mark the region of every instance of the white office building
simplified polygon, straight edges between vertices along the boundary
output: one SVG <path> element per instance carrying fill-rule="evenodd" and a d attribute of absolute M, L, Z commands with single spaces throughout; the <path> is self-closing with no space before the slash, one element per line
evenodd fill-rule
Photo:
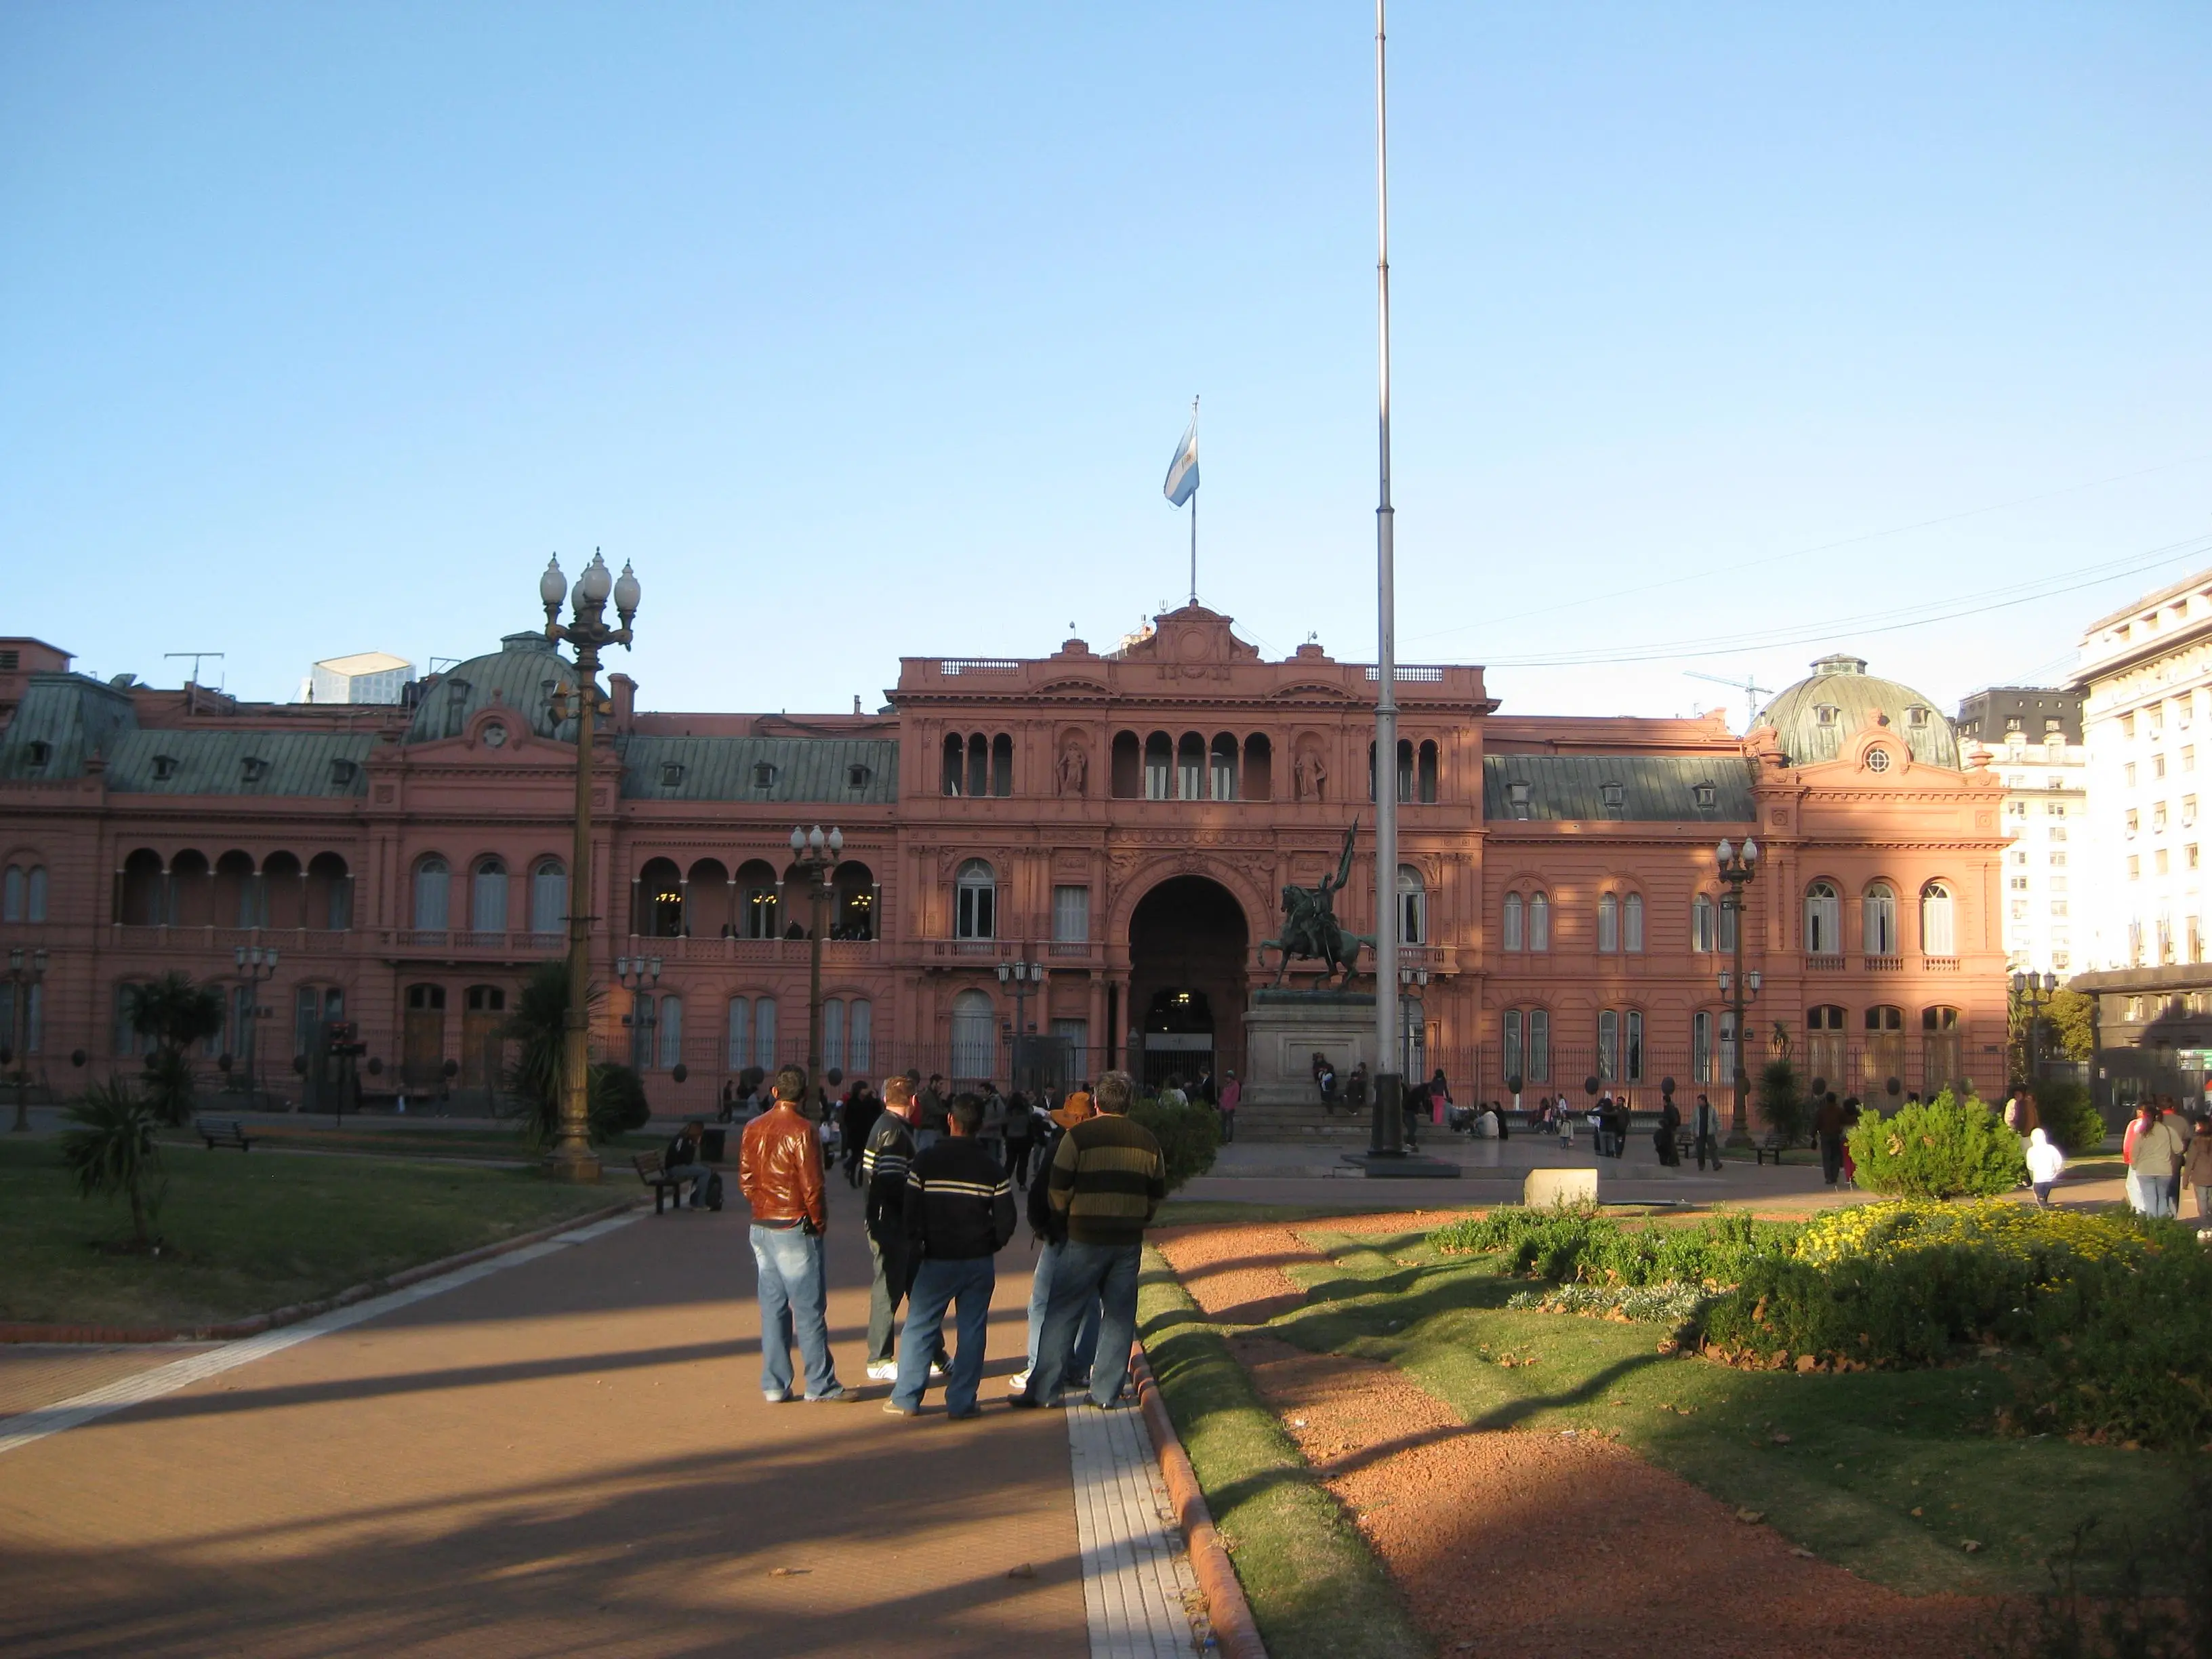
<path fill-rule="evenodd" d="M 301 700 L 319 703 L 397 705 L 403 701 L 405 686 L 414 678 L 414 665 L 401 658 L 382 652 L 368 652 L 315 662 L 307 680 Z"/>
<path fill-rule="evenodd" d="M 1998 687 L 1975 693 L 1961 703 L 1958 723 L 1962 748 L 2002 777 L 2006 790 L 2002 823 L 2009 844 L 2003 857 L 2002 936 L 2010 969 L 2069 975 L 2082 961 L 2090 913 L 2086 905 L 2087 864 L 2091 855 L 2087 750 L 2083 740 L 2080 700 L 2072 691 L 2055 688 Z"/>

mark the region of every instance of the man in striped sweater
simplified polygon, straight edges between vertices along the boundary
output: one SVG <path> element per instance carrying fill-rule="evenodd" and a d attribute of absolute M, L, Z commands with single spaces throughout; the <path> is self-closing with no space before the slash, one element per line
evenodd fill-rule
<path fill-rule="evenodd" d="M 908 1418 L 918 1414 L 934 1355 L 941 1351 L 943 1327 L 948 1309 L 956 1311 L 957 1338 L 945 1392 L 948 1415 L 955 1419 L 980 1416 L 977 1395 L 982 1374 L 988 1312 L 995 1285 L 994 1255 L 1012 1238 L 1017 1221 L 1012 1181 L 976 1136 L 985 1114 L 981 1099 L 963 1093 L 951 1104 L 947 1137 L 914 1155 L 908 1165 L 903 1214 L 908 1255 L 915 1265 L 893 1393 L 884 1410 Z"/>
<path fill-rule="evenodd" d="M 1127 1073 L 1115 1072 L 1100 1078 L 1094 1097 L 1097 1115 L 1073 1127 L 1060 1139 L 1048 1172 L 1050 1204 L 1066 1218 L 1067 1240 L 1054 1271 L 1052 1291 L 1028 1388 L 1009 1403 L 1029 1408 L 1056 1403 L 1077 1329 L 1089 1298 L 1101 1298 L 1103 1305 L 1097 1352 L 1092 1369 L 1091 1396 L 1101 1407 L 1121 1403 L 1134 1332 L 1143 1233 L 1166 1194 L 1164 1158 L 1154 1136 L 1126 1116 L 1134 1088 Z"/>

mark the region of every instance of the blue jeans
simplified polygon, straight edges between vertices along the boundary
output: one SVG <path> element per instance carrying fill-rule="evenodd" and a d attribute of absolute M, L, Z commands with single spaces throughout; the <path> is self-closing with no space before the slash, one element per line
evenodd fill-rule
<path fill-rule="evenodd" d="M 787 1395 L 793 1380 L 790 1351 L 795 1339 L 803 1361 L 806 1397 L 815 1399 L 838 1389 L 826 1326 L 826 1276 L 822 1238 L 797 1228 L 773 1229 L 754 1224 L 749 1231 L 757 1271 L 763 1357 L 762 1385 L 764 1394 Z"/>
<path fill-rule="evenodd" d="M 2177 1212 L 2170 1199 L 2171 1177 L 2166 1176 L 2144 1174 L 2130 1171 L 2128 1182 L 2133 1207 L 2140 1213 L 2152 1217 L 2172 1217 Z"/>
<path fill-rule="evenodd" d="M 1033 1275 L 1028 1313 L 1027 1369 L 1033 1372 L 1037 1364 L 1041 1339 L 1054 1280 L 1055 1267 L 1066 1246 L 1048 1241 L 1042 1245 Z M 1088 1301 L 1082 1314 L 1068 1370 L 1069 1376 L 1087 1379 L 1092 1371 L 1099 1339 L 1102 1310 L 1099 1300 L 1094 1297 Z"/>
<path fill-rule="evenodd" d="M 1091 1369 L 1091 1397 L 1102 1407 L 1115 1401 L 1125 1383 L 1133 1339 L 1142 1245 L 1098 1245 L 1071 1241 L 1060 1247 L 1038 1349 L 1038 1364 L 1025 1390 L 1029 1398 L 1052 1404 L 1073 1364 L 1074 1341 L 1087 1306 L 1103 1302 L 1097 1352 Z"/>
<path fill-rule="evenodd" d="M 945 1388 L 947 1410 L 957 1416 L 975 1409 L 984 1364 L 988 1318 L 995 1282 L 994 1259 L 986 1256 L 963 1260 L 925 1260 L 916 1271 L 908 1296 L 907 1317 L 899 1344 L 899 1370 L 891 1396 L 892 1403 L 908 1411 L 918 1411 L 933 1358 L 942 1347 L 942 1328 L 948 1308 L 956 1310 L 957 1345 Z"/>

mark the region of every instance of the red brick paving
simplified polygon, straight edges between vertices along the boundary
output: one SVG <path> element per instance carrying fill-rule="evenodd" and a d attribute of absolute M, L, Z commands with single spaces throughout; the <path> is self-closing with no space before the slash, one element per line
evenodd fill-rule
<path fill-rule="evenodd" d="M 743 1213 L 644 1217 L 632 1225 L 27 1447 L 0 1459 L 0 1648 L 11 1655 L 410 1654 L 1077 1655 L 1088 1652 L 1065 1430 L 1059 1415 L 989 1410 L 980 1422 L 901 1421 L 878 1410 L 886 1385 L 868 1385 L 859 1404 L 766 1406 L 758 1391 L 758 1335 Z M 849 1201 L 832 1218 L 830 1325 L 847 1386 L 863 1382 L 866 1255 Z M 1001 1256 L 986 1401 L 1021 1363 L 1029 1251 L 1018 1243 Z"/>

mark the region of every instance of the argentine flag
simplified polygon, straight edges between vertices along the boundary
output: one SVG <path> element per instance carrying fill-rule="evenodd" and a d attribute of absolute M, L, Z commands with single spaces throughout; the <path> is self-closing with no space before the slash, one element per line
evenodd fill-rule
<path fill-rule="evenodd" d="M 1170 503 L 1178 507 L 1185 504 L 1197 490 L 1200 481 L 1198 458 L 1197 419 L 1197 404 L 1194 398 L 1191 421 L 1173 459 L 1164 484 L 1164 494 Z"/>

